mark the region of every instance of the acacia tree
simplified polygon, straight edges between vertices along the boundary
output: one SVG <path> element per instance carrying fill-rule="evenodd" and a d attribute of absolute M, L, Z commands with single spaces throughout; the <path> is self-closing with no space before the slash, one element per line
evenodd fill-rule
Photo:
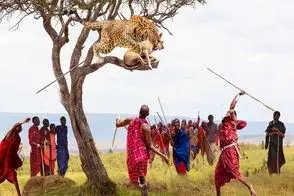
<path fill-rule="evenodd" d="M 120 58 L 113 56 L 106 56 L 103 62 L 99 63 L 92 63 L 93 55 L 92 46 L 84 47 L 85 42 L 89 34 L 89 30 L 85 28 L 81 29 L 78 37 L 74 40 L 69 39 L 70 28 L 75 28 L 75 17 L 82 16 L 86 20 L 94 21 L 97 20 L 113 20 L 128 19 L 134 15 L 144 16 L 154 21 L 160 27 L 166 30 L 170 33 L 163 23 L 165 20 L 173 18 L 178 12 L 180 8 L 187 6 L 193 6 L 197 3 L 205 4 L 205 0 L 0 0 L 0 22 L 3 19 L 11 19 L 11 17 L 19 17 L 15 25 L 16 29 L 23 19 L 29 16 L 33 16 L 37 20 L 42 20 L 43 28 L 52 41 L 51 57 L 52 63 L 52 67 L 60 89 L 61 99 L 62 104 L 69 115 L 73 131 L 78 145 L 81 163 L 82 168 L 87 177 L 87 182 L 91 185 L 99 185 L 99 187 L 115 187 L 115 185 L 111 182 L 98 154 L 94 142 L 83 108 L 82 96 L 83 94 L 83 84 L 87 75 L 92 73 L 107 64 L 115 65 L 125 69 L 138 70 L 142 70 L 142 67 L 138 67 L 128 68 Z M 62 48 L 70 42 L 76 43 L 72 51 L 69 67 L 70 71 L 70 87 L 65 78 L 61 69 L 61 56 Z M 73 9 L 77 15 L 73 16 L 68 15 Z M 81 59 L 84 51 L 85 58 Z M 151 66 L 157 67 L 156 63 Z"/>

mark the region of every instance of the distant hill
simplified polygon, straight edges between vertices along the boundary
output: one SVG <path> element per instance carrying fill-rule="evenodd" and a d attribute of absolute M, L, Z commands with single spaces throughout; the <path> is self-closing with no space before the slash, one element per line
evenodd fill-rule
<path fill-rule="evenodd" d="M 107 151 L 111 148 L 111 144 L 115 127 L 115 119 L 117 118 L 117 114 L 108 114 L 102 113 L 100 114 L 87 114 L 87 118 L 93 137 L 96 141 L 96 145 L 101 152 Z M 0 113 L 0 138 L 2 139 L 7 131 L 12 127 L 14 123 L 28 117 L 38 116 L 40 119 L 42 125 L 42 119 L 46 118 L 52 123 L 58 125 L 61 116 L 64 116 L 68 119 L 67 124 L 69 128 L 69 134 L 68 136 L 69 140 L 70 152 L 74 154 L 78 153 L 77 145 L 71 127 L 68 116 L 64 114 L 35 114 L 13 113 Z M 239 132 L 239 142 L 260 143 L 264 138 L 264 131 L 268 124 L 268 122 L 248 122 L 248 126 Z M 115 148 L 112 149 L 115 151 L 122 151 L 125 147 L 126 133 L 126 129 L 120 128 L 117 133 L 115 143 Z M 287 143 L 294 144 L 294 123 L 287 123 L 285 125 L 287 129 L 287 133 L 284 141 Z M 29 152 L 28 139 L 28 130 L 32 123 L 29 123 L 25 125 L 24 124 L 22 134 L 21 132 L 22 141 L 25 147 L 24 150 L 26 154 Z M 120 118 L 124 118 L 128 116 L 134 116 L 136 115 L 122 114 Z M 172 116 L 167 116 L 167 122 L 176 117 Z M 152 124 L 154 122 L 154 117 L 150 116 L 149 118 Z M 180 119 L 186 118 L 188 121 L 189 119 L 196 120 L 188 117 L 177 117 Z M 156 117 L 158 122 L 160 120 Z"/>

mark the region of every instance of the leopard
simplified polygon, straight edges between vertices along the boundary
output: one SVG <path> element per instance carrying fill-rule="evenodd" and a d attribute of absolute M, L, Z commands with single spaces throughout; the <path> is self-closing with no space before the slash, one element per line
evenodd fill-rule
<path fill-rule="evenodd" d="M 160 41 L 161 39 L 159 31 L 155 23 L 145 17 L 136 15 L 127 20 L 116 20 L 94 21 L 83 21 L 82 23 L 84 27 L 94 31 L 98 31 L 100 35 L 100 40 L 96 43 L 93 44 L 93 49 L 95 61 L 93 62 L 99 63 L 104 61 L 104 58 L 99 53 L 108 54 L 116 47 L 126 48 L 138 54 L 142 54 L 143 50 L 141 45 L 139 43 L 148 39 L 154 46 L 154 48 L 162 48 L 162 44 Z"/>

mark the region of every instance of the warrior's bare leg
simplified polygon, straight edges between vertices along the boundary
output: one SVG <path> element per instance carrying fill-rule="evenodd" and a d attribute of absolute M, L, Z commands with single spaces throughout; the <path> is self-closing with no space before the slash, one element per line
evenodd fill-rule
<path fill-rule="evenodd" d="M 14 183 L 18 196 L 22 196 L 21 195 L 18 182 L 16 175 L 14 178 Z"/>
<path fill-rule="evenodd" d="M 249 189 L 251 196 L 256 196 L 256 193 L 252 185 L 243 177 L 239 178 L 241 179 L 237 179 L 242 183 Z"/>
<path fill-rule="evenodd" d="M 217 196 L 221 196 L 221 194 L 220 187 L 216 187 L 216 194 Z"/>
<path fill-rule="evenodd" d="M 139 179 L 139 186 L 141 189 L 141 195 L 144 196 L 148 196 L 148 192 L 147 187 L 148 189 L 146 182 L 145 181 L 145 177 L 144 176 L 140 176 Z"/>

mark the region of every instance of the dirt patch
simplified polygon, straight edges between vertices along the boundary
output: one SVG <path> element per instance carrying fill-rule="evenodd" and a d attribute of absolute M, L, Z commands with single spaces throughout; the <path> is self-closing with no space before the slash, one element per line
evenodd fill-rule
<path fill-rule="evenodd" d="M 167 186 L 166 183 L 161 183 L 159 182 L 155 183 L 151 183 L 151 184 L 147 182 L 148 187 L 148 191 L 154 192 L 158 192 L 167 190 Z M 140 190 L 138 185 L 129 183 L 130 182 L 125 182 L 125 183 L 121 185 L 125 187 L 128 189 L 136 190 L 138 191 Z"/>
<path fill-rule="evenodd" d="M 43 195 L 48 192 L 52 192 L 61 191 L 64 189 L 72 188 L 75 184 L 75 182 L 66 178 L 62 178 L 56 175 L 51 175 L 53 176 L 40 177 L 42 176 L 36 176 L 29 179 L 25 185 L 23 191 L 23 196 Z"/>

